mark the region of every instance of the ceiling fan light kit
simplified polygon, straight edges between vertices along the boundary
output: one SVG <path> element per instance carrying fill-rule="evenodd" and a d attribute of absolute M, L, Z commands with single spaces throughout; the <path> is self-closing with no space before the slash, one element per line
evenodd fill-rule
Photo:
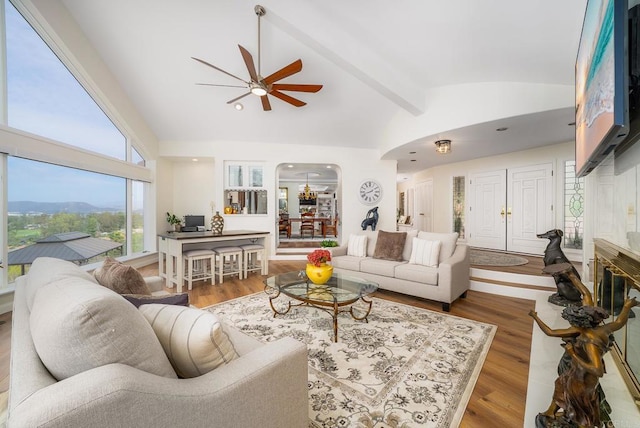
<path fill-rule="evenodd" d="M 270 111 L 271 107 L 268 95 L 271 95 L 296 107 L 303 107 L 306 103 L 280 91 L 310 92 L 314 93 L 322 89 L 323 85 L 309 84 L 293 84 L 275 83 L 283 79 L 299 72 L 302 70 L 302 61 L 299 59 L 284 67 L 263 79 L 260 68 L 261 51 L 260 34 L 260 18 L 266 14 L 266 10 L 260 5 L 255 5 L 254 10 L 258 18 L 258 66 L 256 70 L 252 55 L 242 45 L 238 45 L 245 64 L 249 73 L 250 81 L 245 80 L 201 59 L 193 57 L 191 58 L 201 63 L 244 83 L 244 86 L 200 83 L 198 85 L 213 86 L 247 88 L 247 92 L 227 102 L 227 104 L 233 104 L 248 95 L 253 94 L 260 97 L 262 105 L 264 111 Z"/>

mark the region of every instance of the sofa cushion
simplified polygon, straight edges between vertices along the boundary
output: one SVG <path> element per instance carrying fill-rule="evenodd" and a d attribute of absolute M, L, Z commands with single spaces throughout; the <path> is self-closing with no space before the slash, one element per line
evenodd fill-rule
<path fill-rule="evenodd" d="M 100 366 L 115 363 L 125 364 L 155 375 L 171 378 L 177 378 L 153 330 L 136 308 L 116 293 L 104 287 L 86 280 L 75 277 L 70 277 L 43 286 L 37 291 L 30 316 L 30 328 L 34 345 L 42 362 L 56 379 L 61 380 Z"/>
<path fill-rule="evenodd" d="M 414 238 L 416 238 L 418 234 L 418 230 L 417 229 L 413 229 L 406 232 L 407 234 L 404 247 L 402 256 L 404 261 L 405 260 L 409 260 L 411 256 L 412 251 L 412 247 Z"/>
<path fill-rule="evenodd" d="M 175 293 L 177 294 L 155 295 L 125 294 L 122 295 L 123 298 L 133 304 L 137 308 L 143 305 L 156 303 L 161 304 L 181 306 L 189 306 L 189 293 Z"/>
<path fill-rule="evenodd" d="M 351 234 L 349 238 L 347 251 L 347 255 L 351 256 L 360 257 L 366 257 L 367 239 L 367 235 L 359 235 Z"/>
<path fill-rule="evenodd" d="M 360 263 L 360 271 L 362 272 L 384 276 L 389 277 L 394 277 L 395 267 L 406 262 L 402 262 L 379 259 L 365 258 Z"/>
<path fill-rule="evenodd" d="M 165 352 L 179 376 L 185 378 L 197 377 L 210 371 L 221 365 L 226 364 L 239 356 L 216 315 L 199 309 L 156 304 L 142 305 L 139 309 L 155 331 Z"/>
<path fill-rule="evenodd" d="M 138 294 L 151 295 L 151 290 L 139 272 L 131 266 L 126 265 L 110 257 L 103 261 L 103 266 L 94 270 L 94 276 L 99 284 L 113 290 L 119 294 Z"/>
<path fill-rule="evenodd" d="M 98 283 L 90 274 L 83 270 L 77 265 L 71 262 L 60 259 L 47 257 L 37 257 L 34 261 L 31 266 L 28 273 L 26 285 L 26 292 L 27 306 L 31 311 L 36 293 L 39 288 L 47 284 L 66 278 L 75 277 L 96 284 Z"/>
<path fill-rule="evenodd" d="M 411 264 L 416 264 L 437 267 L 441 243 L 440 241 L 430 241 L 416 238 L 413 240 L 412 253 L 409 262 Z"/>
<path fill-rule="evenodd" d="M 372 258 L 396 261 L 403 261 L 402 257 L 407 234 L 404 232 L 388 232 L 380 230 L 378 233 L 375 249 Z"/>
<path fill-rule="evenodd" d="M 395 271 L 395 278 L 400 279 L 433 285 L 438 285 L 438 268 L 415 264 L 406 263 L 396 266 Z"/>
<path fill-rule="evenodd" d="M 419 231 L 417 238 L 432 241 L 439 241 L 441 242 L 439 258 L 438 259 L 438 264 L 446 260 L 452 256 L 455 250 L 456 245 L 458 237 L 458 232 L 446 233 L 440 233 Z"/>
<path fill-rule="evenodd" d="M 348 270 L 356 271 L 360 271 L 360 265 L 361 261 L 367 259 L 364 257 L 359 257 L 346 255 L 344 256 L 340 256 L 332 257 L 332 261 L 331 263 L 334 268 L 338 268 Z"/>

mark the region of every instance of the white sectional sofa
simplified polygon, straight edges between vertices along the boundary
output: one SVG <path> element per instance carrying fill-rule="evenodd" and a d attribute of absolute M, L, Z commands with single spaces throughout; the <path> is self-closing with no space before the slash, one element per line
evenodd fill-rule
<path fill-rule="evenodd" d="M 465 297 L 469 286 L 470 263 L 468 245 L 457 244 L 458 233 L 433 233 L 413 230 L 408 232 L 384 232 L 385 239 L 392 233 L 407 233 L 401 255 L 395 260 L 375 258 L 379 232 L 364 231 L 349 238 L 354 247 L 357 237 L 366 236 L 366 254 L 357 254 L 357 250 L 347 244 L 332 249 L 332 265 L 336 271 L 370 280 L 379 283 L 379 288 L 440 302 L 444 311 L 450 311 L 450 304 L 460 297 Z M 429 266 L 419 257 L 410 264 L 415 237 L 420 243 L 430 245 L 439 241 L 437 259 L 433 259 L 433 265 Z M 377 248 L 379 254 L 381 248 Z"/>
<path fill-rule="evenodd" d="M 171 330 L 170 342 L 180 341 L 180 350 L 188 348 L 190 358 L 209 358 L 210 352 L 196 354 L 203 341 L 192 340 L 196 327 L 194 323 L 178 328 L 178 317 L 189 313 L 198 320 L 216 316 L 200 309 L 169 305 L 145 305 L 138 309 L 119 294 L 97 283 L 94 278 L 72 263 L 50 258 L 40 258 L 35 260 L 28 274 L 17 279 L 12 320 L 12 332 L 8 428 L 29 427 L 155 427 L 271 427 L 306 427 L 308 423 L 307 373 L 308 367 L 306 346 L 290 337 L 265 344 L 217 320 L 203 329 L 207 334 L 215 328 L 219 337 L 224 336 L 237 355 L 204 374 L 179 378 L 176 353 L 166 354 L 164 339 L 157 329 Z M 150 323 L 143 308 L 154 308 L 158 311 L 180 310 L 174 321 L 158 325 L 159 315 Z"/>

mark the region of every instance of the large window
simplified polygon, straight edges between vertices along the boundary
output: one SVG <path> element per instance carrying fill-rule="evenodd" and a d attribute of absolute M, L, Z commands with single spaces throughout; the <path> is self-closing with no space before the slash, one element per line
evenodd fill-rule
<path fill-rule="evenodd" d="M 119 256 L 124 251 L 125 237 L 125 179 L 13 157 L 8 157 L 8 248 L 9 282 L 25 271 L 35 255 L 65 258 L 81 264 L 98 261 L 109 255 Z M 103 245 L 102 241 L 108 241 L 109 245 Z"/>
<path fill-rule="evenodd" d="M 100 108 L 51 50 L 11 4 L 5 0 L 7 44 L 7 71 L 8 125 L 25 131 L 122 160 L 126 159 L 126 140 Z"/>
<path fill-rule="evenodd" d="M 90 95 L 98 91 L 87 91 L 70 72 L 78 67 L 66 67 L 8 0 L 4 1 L 5 13 L 0 20 L 6 30 L 6 72 L 7 94 L 0 99 L 7 102 L 0 111 L 7 111 L 6 124 L 0 115 L 0 145 L 5 153 L 15 153 L 22 157 L 7 156 L 6 178 L 8 191 L 6 197 L 7 209 L 1 214 L 7 218 L 7 246 L 2 250 L 9 282 L 29 268 L 29 260 L 23 257 L 32 251 L 19 251 L 42 244 L 55 243 L 61 251 L 52 253 L 52 257 L 71 258 L 78 264 L 94 262 L 108 255 L 116 256 L 144 251 L 145 217 L 144 213 L 146 181 L 151 181 L 151 170 L 144 169 L 145 161 Z M 56 46 L 64 51 L 64 44 L 56 42 Z M 70 58 L 64 53 L 60 58 Z M 6 77 L 0 74 L 0 81 Z"/>

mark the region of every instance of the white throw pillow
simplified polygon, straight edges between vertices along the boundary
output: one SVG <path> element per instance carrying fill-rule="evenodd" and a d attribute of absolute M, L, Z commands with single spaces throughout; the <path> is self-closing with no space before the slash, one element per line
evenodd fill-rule
<path fill-rule="evenodd" d="M 180 306 L 156 304 L 141 305 L 139 310 L 151 325 L 176 372 L 181 378 L 190 378 L 202 375 L 238 357 L 238 353 L 229 339 L 227 333 L 223 331 L 222 326 L 218 318 L 212 313 L 198 309 Z"/>
<path fill-rule="evenodd" d="M 134 306 L 112 290 L 82 278 L 71 276 L 66 279 L 59 280 L 39 288 L 35 296 L 29 324 L 34 345 L 42 362 L 57 380 L 62 380 L 97 367 L 114 363 L 124 364 L 160 376 L 171 378 L 177 377 L 154 332 L 145 319 Z"/>
<path fill-rule="evenodd" d="M 438 259 L 440 251 L 441 241 L 432 241 L 415 238 L 413 240 L 411 256 L 409 262 L 411 264 L 416 264 L 434 267 L 438 267 Z"/>
<path fill-rule="evenodd" d="M 367 239 L 367 235 L 359 235 L 351 234 L 349 238 L 347 251 L 347 255 L 351 256 L 360 257 L 366 257 Z"/>

